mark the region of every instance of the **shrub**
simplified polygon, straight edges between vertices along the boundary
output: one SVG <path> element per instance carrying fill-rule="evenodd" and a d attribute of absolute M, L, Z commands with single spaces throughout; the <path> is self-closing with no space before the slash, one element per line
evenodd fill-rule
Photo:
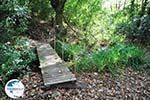
<path fill-rule="evenodd" d="M 10 44 L 0 44 L 0 67 L 1 65 L 0 70 L 0 76 L 2 79 L 4 83 L 9 77 L 10 76 L 15 72 L 20 71 L 20 69 L 27 67 L 29 63 L 33 61 L 36 57 L 32 49 L 30 48 L 29 43 L 28 41 L 27 43 L 27 39 L 18 38 L 15 42 L 14 44 L 16 45 Z"/>
<path fill-rule="evenodd" d="M 128 38 L 134 42 L 135 42 L 148 45 L 150 44 L 150 33 L 149 35 L 150 29 L 150 16 L 148 4 L 149 4 L 147 0 L 145 0 L 142 5 L 137 2 L 134 1 L 132 6 L 132 4 L 128 6 L 124 9 L 123 8 L 122 12 L 119 12 L 115 15 L 121 15 L 122 18 L 126 18 L 125 19 L 118 23 L 116 23 L 116 32 L 126 34 L 127 38 Z M 146 6 L 147 4 L 147 8 Z"/>
<path fill-rule="evenodd" d="M 147 14 L 143 15 L 142 17 L 136 17 L 133 19 L 134 20 L 127 23 L 120 23 L 117 28 L 116 30 L 119 34 L 120 33 L 126 34 L 127 37 L 135 42 L 139 42 L 143 44 L 150 44 L 150 34 L 149 36 L 150 28 L 150 22 L 149 18 L 150 20 L 150 15 L 145 15 Z"/>
<path fill-rule="evenodd" d="M 28 0 L 23 1 L 21 0 L 5 0 L 1 1 L 0 11 L 1 17 L 0 28 L 3 30 L 0 30 L 2 34 L 2 37 L 0 37 L 0 42 L 4 42 L 11 39 L 14 34 L 18 34 L 22 33 L 27 29 L 28 25 L 28 20 L 30 17 L 30 10 L 28 6 L 29 2 Z"/>

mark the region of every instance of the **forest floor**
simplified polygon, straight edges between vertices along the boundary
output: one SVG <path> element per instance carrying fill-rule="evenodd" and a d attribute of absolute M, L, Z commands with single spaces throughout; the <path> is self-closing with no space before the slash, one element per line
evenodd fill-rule
<path fill-rule="evenodd" d="M 69 89 L 63 88 L 59 88 L 43 89 L 43 82 L 42 77 L 40 71 L 34 71 L 28 72 L 25 76 L 20 78 L 20 79 L 23 83 L 25 86 L 25 92 L 23 98 L 25 100 L 150 100 L 150 79 L 149 75 L 145 72 L 146 73 L 139 73 L 134 71 L 129 68 L 123 72 L 123 73 L 116 77 L 113 77 L 111 73 L 107 72 L 106 72 L 99 74 L 97 72 L 87 73 L 75 73 L 77 80 L 85 83 L 88 85 L 87 88 L 79 89 L 80 88 Z M 3 97 L 3 99 L 6 100 L 6 97 Z"/>

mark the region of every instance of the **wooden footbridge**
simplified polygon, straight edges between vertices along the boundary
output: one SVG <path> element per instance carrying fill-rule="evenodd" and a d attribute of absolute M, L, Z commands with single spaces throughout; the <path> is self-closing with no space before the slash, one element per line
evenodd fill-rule
<path fill-rule="evenodd" d="M 50 45 L 51 44 L 46 43 L 42 43 L 37 41 L 32 40 L 30 41 L 32 45 L 32 46 L 36 47 L 40 65 L 39 67 L 41 70 L 42 75 L 44 84 L 44 87 L 42 87 L 46 89 L 48 88 L 55 87 L 60 88 L 58 87 L 63 88 L 87 88 L 87 84 L 80 81 L 77 81 L 74 74 L 70 71 L 64 61 L 62 60 L 61 59 L 56 52 Z"/>
<path fill-rule="evenodd" d="M 44 84 L 46 86 L 52 85 L 60 83 L 68 82 L 72 81 L 76 81 L 75 75 L 70 72 L 68 68 L 65 64 L 57 54 L 55 51 L 49 44 L 45 43 L 37 43 L 36 46 L 39 60 L 40 64 L 40 66 L 43 78 Z"/>

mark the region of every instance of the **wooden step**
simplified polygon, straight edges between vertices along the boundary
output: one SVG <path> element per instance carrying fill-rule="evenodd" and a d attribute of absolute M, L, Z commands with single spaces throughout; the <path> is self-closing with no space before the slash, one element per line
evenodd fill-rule
<path fill-rule="evenodd" d="M 43 78 L 44 84 L 45 86 L 46 84 L 46 86 L 55 84 L 67 82 L 74 81 L 76 80 L 74 73 L 73 75 L 65 64 L 57 54 L 55 51 L 49 44 L 45 43 L 39 43 L 35 46 L 37 47 L 37 51 L 39 59 L 40 64 L 39 68 L 40 66 Z"/>

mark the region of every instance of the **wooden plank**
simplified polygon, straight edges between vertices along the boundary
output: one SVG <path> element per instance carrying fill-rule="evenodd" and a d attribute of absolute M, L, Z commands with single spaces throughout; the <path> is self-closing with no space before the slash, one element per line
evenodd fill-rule
<path fill-rule="evenodd" d="M 67 82 L 59 84 L 53 85 L 50 87 L 45 87 L 41 86 L 41 87 L 43 90 L 47 90 L 56 88 L 60 88 L 71 89 L 89 89 L 88 84 L 85 82 L 80 81 L 76 80 L 78 81 L 68 82 Z"/>
<path fill-rule="evenodd" d="M 38 67 L 43 68 L 47 66 L 62 62 L 62 60 L 60 58 L 57 54 L 49 44 L 44 44 L 46 43 L 39 45 L 38 44 L 37 49 L 38 55 L 40 63 L 40 66 Z"/>
<path fill-rule="evenodd" d="M 53 48 L 48 44 L 44 43 L 39 43 L 35 46 L 37 46 L 37 51 L 39 59 L 41 71 L 42 73 L 44 84 L 45 85 L 47 86 L 50 85 L 61 83 L 73 81 L 77 80 L 76 79 L 74 75 L 75 74 L 72 74 L 61 59 L 57 54 Z"/>
<path fill-rule="evenodd" d="M 50 65 L 52 66 L 42 68 L 43 79 L 45 84 L 46 85 L 50 85 L 59 83 L 71 81 L 75 81 L 76 80 L 75 76 L 71 73 L 67 67 L 65 67 L 63 63 L 58 63 L 60 64 Z"/>

